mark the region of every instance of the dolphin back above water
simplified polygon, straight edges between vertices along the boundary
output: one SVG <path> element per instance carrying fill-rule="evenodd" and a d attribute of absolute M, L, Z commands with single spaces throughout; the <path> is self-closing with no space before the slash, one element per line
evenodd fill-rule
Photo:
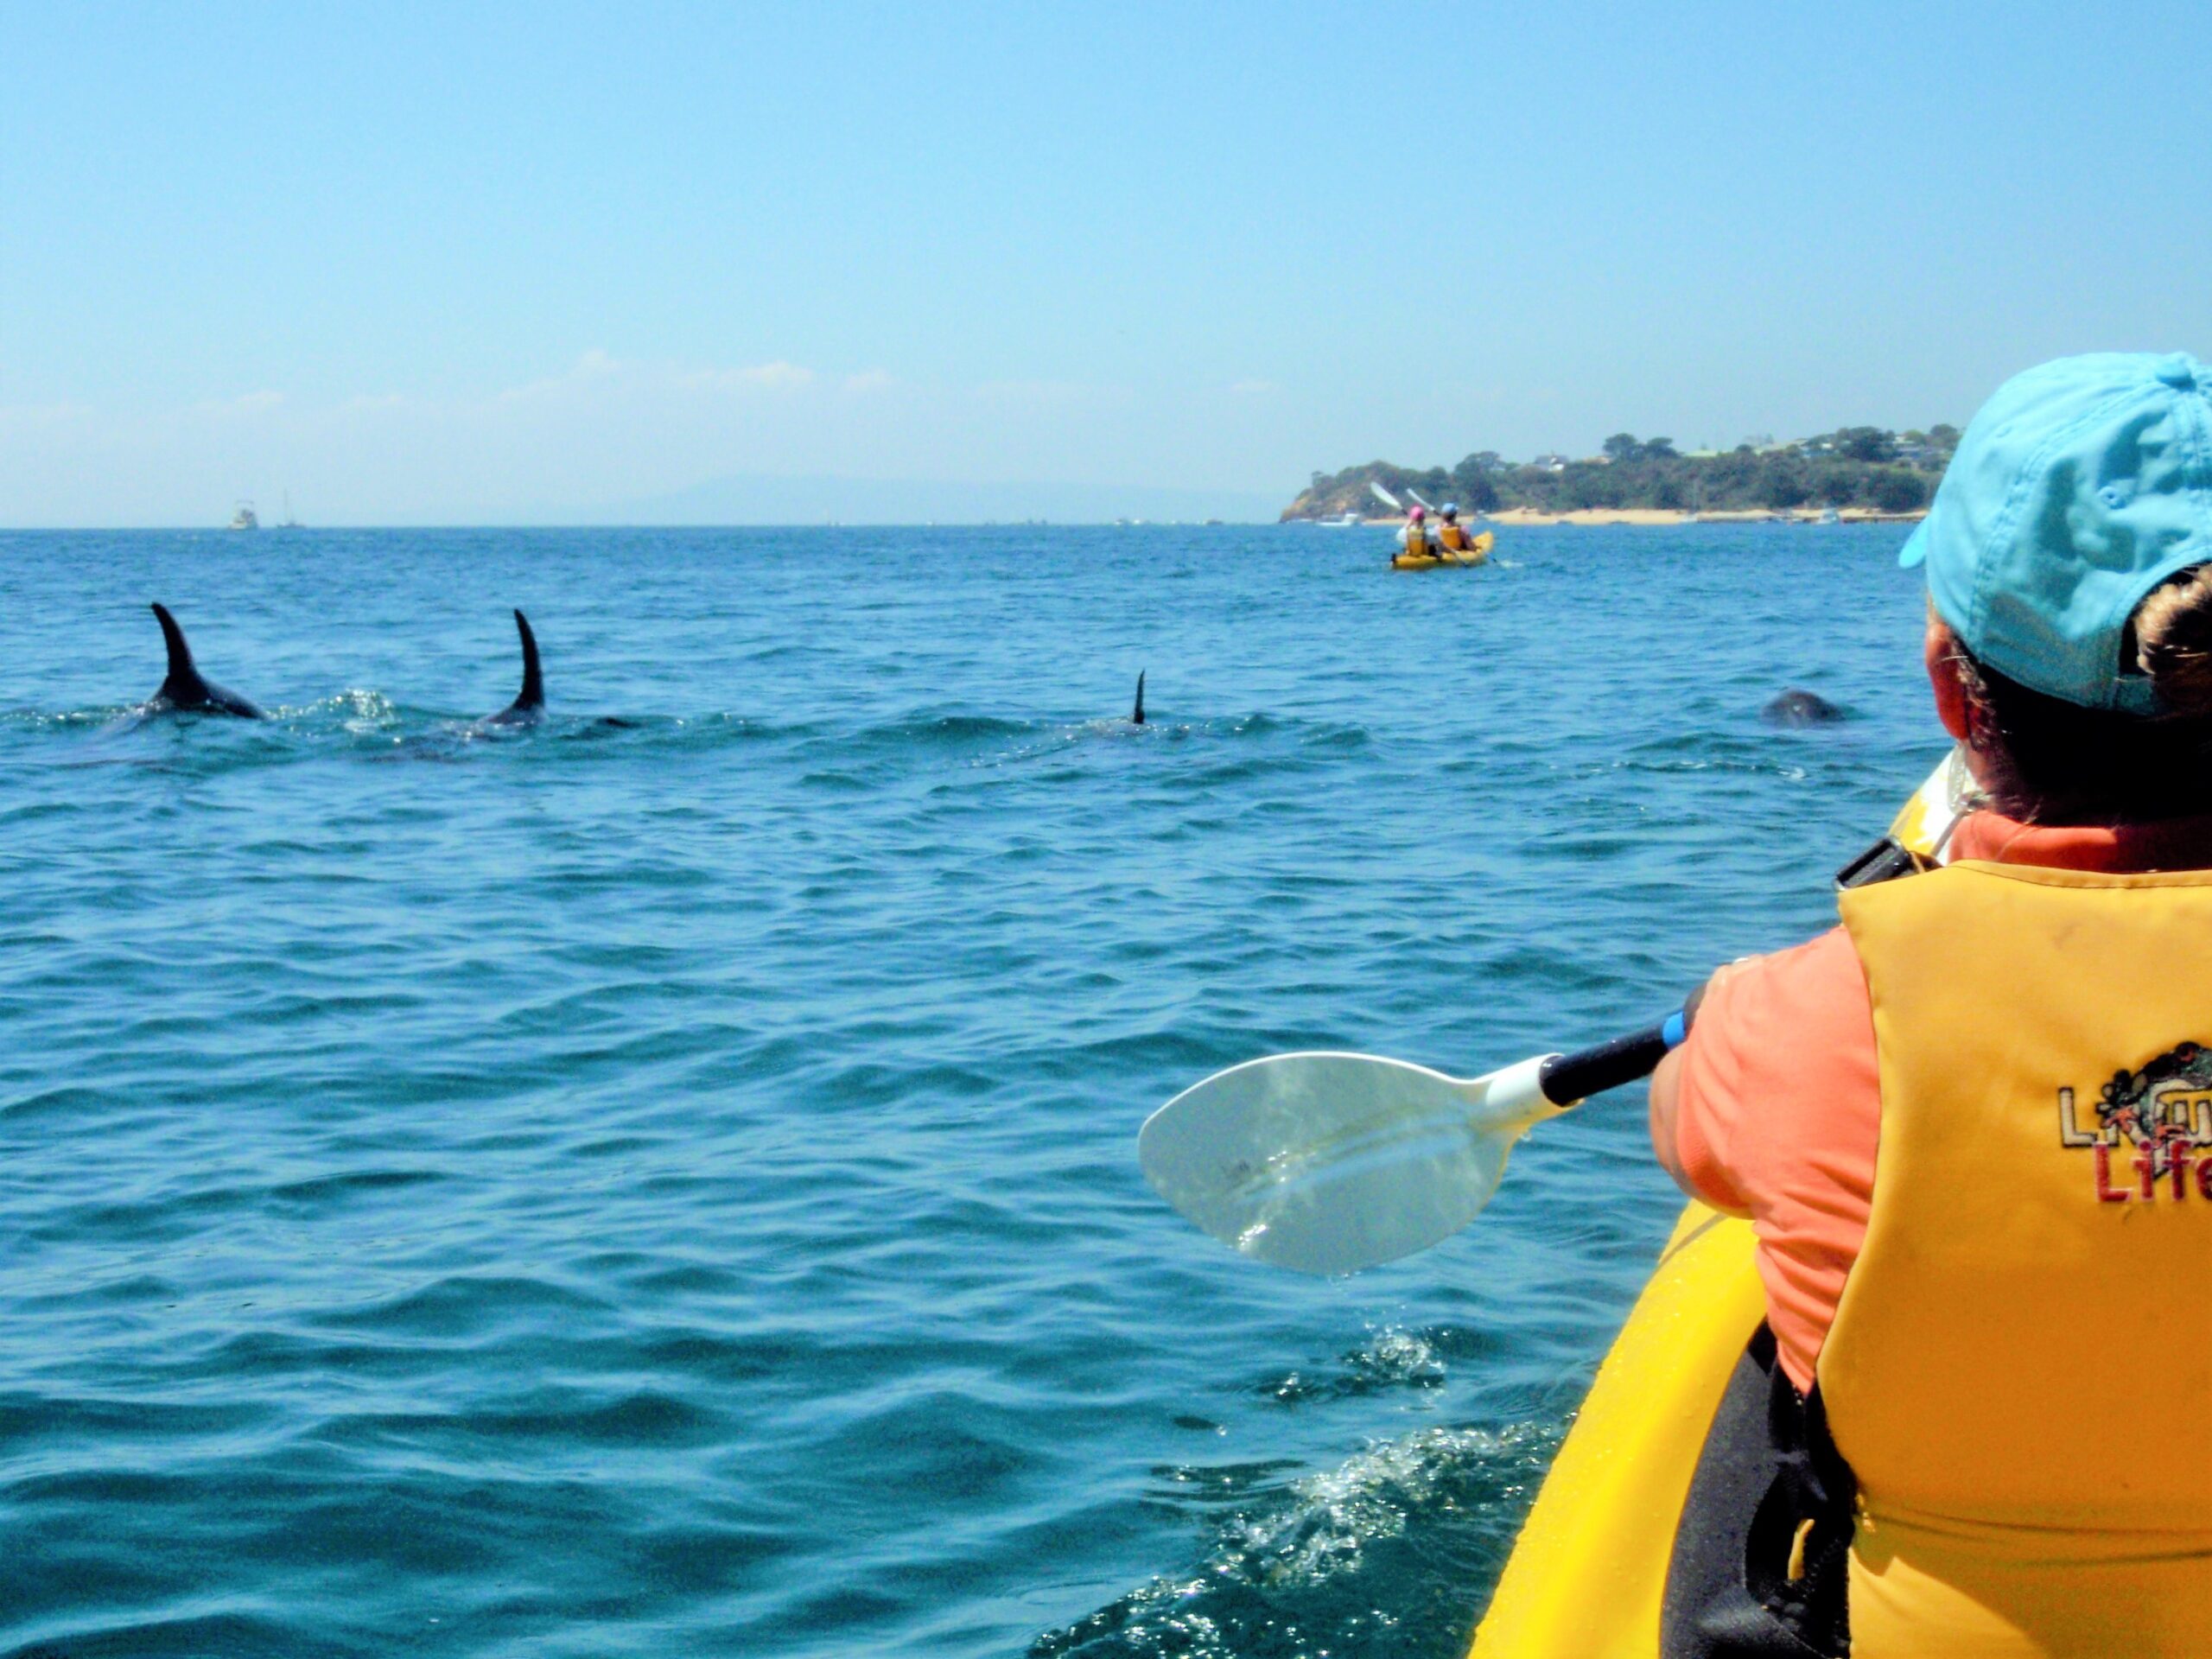
<path fill-rule="evenodd" d="M 1814 692 L 1799 688 L 1789 688 L 1770 700 L 1761 710 L 1761 718 L 1770 725 L 1795 728 L 1834 723 L 1849 718 L 1847 711 Z"/>
<path fill-rule="evenodd" d="M 1135 703 L 1130 723 L 1142 727 L 1146 722 L 1144 702 L 1145 671 L 1141 671 L 1136 689 Z"/>
<path fill-rule="evenodd" d="M 159 690 L 145 706 L 149 712 L 188 712 L 261 720 L 268 715 L 251 700 L 210 682 L 199 672 L 185 635 L 171 613 L 157 601 L 151 606 L 162 631 L 168 654 L 167 675 Z"/>
<path fill-rule="evenodd" d="M 518 695 L 507 708 L 477 722 L 482 727 L 509 727 L 531 725 L 542 721 L 545 715 L 545 702 L 539 653 L 534 634 L 524 613 L 518 608 L 513 613 L 520 639 L 524 668 L 523 682 Z"/>

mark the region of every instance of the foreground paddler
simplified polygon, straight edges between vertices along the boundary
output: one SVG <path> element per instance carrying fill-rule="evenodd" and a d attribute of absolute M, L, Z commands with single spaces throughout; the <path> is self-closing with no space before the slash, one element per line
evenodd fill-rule
<path fill-rule="evenodd" d="M 1694 1198 L 1754 1220 L 1767 1323 L 1724 1397 L 1677 1535 L 1662 1619 L 1662 1655 L 2176 1656 L 2212 1653 L 2212 375 L 2189 357 L 2105 354 L 2050 363 L 2008 382 L 1971 424 L 1904 563 L 1925 565 L 1930 607 L 1923 653 L 1937 712 L 1988 804 L 1957 824 L 1945 869 L 1844 894 L 1841 926 L 1804 946 L 1722 969 L 1703 993 L 1688 1041 L 1653 1076 L 1650 1119 L 1657 1154 Z"/>
<path fill-rule="evenodd" d="M 1148 1120 L 1139 1147 L 1148 1179 L 1189 1217 L 1250 1256 L 1313 1272 L 1344 1272 L 1418 1251 L 1466 1224 L 1488 1201 L 1518 1135 L 1586 1096 L 1643 1075 L 1688 1038 L 1655 1082 L 1654 1139 L 1688 1185 L 1748 1220 L 1693 1205 L 1562 1448 L 1475 1640 L 1479 1655 L 2179 1655 L 2212 1651 L 2212 1309 L 2199 1282 L 2212 1262 L 2212 429 L 2206 371 L 2186 358 L 2103 357 L 2054 364 L 2009 384 L 1975 422 L 1906 561 L 1929 569 L 1929 677 L 1960 753 L 1910 803 L 1886 842 L 1844 874 L 1846 928 L 1719 976 L 1686 1018 L 1577 1054 L 1540 1057 L 1468 1082 L 1365 1055 L 1296 1054 L 1246 1063 L 1189 1089 Z"/>

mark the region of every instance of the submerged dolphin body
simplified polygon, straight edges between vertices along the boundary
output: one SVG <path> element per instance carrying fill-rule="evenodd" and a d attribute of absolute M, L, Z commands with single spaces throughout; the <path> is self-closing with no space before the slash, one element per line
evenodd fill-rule
<path fill-rule="evenodd" d="M 167 675 L 161 687 L 145 706 L 148 712 L 187 712 L 260 720 L 269 716 L 250 700 L 208 681 L 198 671 L 185 635 L 169 610 L 156 601 L 151 607 L 162 629 L 168 656 Z"/>
<path fill-rule="evenodd" d="M 513 613 L 519 635 L 523 658 L 524 673 L 520 692 L 507 708 L 477 722 L 481 727 L 516 727 L 538 724 L 545 718 L 545 702 L 538 649 L 531 626 L 524 614 L 518 608 Z"/>
<path fill-rule="evenodd" d="M 1761 710 L 1761 718 L 1770 725 L 1794 728 L 1834 723 L 1849 718 L 1846 710 L 1812 691 L 1790 687 L 1770 701 Z"/>
<path fill-rule="evenodd" d="M 1141 671 L 1136 690 L 1134 709 L 1130 718 L 1132 725 L 1141 726 L 1146 723 L 1144 700 L 1145 672 Z"/>

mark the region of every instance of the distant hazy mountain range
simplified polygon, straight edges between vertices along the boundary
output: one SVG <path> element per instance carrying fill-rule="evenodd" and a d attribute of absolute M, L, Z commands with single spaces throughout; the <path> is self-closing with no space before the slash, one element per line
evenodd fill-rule
<path fill-rule="evenodd" d="M 1262 493 L 1055 482 L 969 483 L 832 477 L 732 476 L 671 493 L 612 503 L 563 518 L 566 523 L 651 524 L 974 524 L 1041 519 L 1057 523 L 1109 523 L 1116 520 L 1274 522 L 1281 511 L 1279 499 Z"/>

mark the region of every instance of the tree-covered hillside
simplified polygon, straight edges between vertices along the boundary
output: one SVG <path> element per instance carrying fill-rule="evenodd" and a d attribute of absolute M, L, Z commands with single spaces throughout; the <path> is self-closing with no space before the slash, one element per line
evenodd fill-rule
<path fill-rule="evenodd" d="M 1370 482 L 1402 497 L 1409 488 L 1435 503 L 1450 499 L 1471 513 L 1522 508 L 1555 512 L 1587 509 L 1665 509 L 1706 512 L 1858 507 L 1904 514 L 1924 508 L 1959 439 L 1955 428 L 1940 425 L 1900 434 L 1870 427 L 1850 428 L 1793 443 L 1758 446 L 1746 442 L 1730 451 L 1681 454 L 1668 438 L 1641 440 L 1624 432 L 1606 440 L 1599 454 L 1578 461 L 1554 455 L 1516 464 L 1487 450 L 1470 454 L 1452 467 L 1408 468 L 1378 461 L 1331 474 L 1314 473 L 1310 486 L 1281 515 L 1286 520 L 1376 511 Z"/>

